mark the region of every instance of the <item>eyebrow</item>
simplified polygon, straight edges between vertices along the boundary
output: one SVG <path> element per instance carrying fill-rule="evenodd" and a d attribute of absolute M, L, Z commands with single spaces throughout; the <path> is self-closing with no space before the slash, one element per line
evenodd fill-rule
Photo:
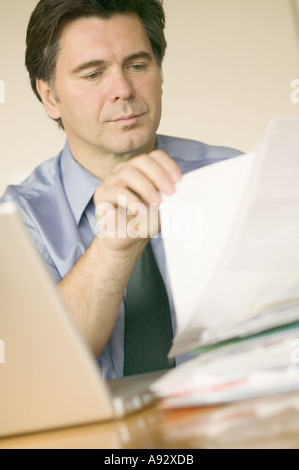
<path fill-rule="evenodd" d="M 85 70 L 92 68 L 97 68 L 107 64 L 107 61 L 100 59 L 96 59 L 84 62 L 73 69 L 71 70 L 71 74 L 75 75 Z M 126 57 L 123 62 L 126 63 L 136 60 L 141 59 L 146 59 L 148 61 L 152 61 L 153 59 L 152 55 L 147 52 L 141 51 L 136 53 L 135 53 Z"/>

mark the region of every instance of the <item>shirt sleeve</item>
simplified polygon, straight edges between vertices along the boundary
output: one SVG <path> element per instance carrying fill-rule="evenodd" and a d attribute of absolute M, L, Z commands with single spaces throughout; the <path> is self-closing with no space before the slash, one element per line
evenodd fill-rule
<path fill-rule="evenodd" d="M 37 250 L 41 256 L 43 262 L 50 273 L 55 283 L 57 283 L 61 280 L 61 276 L 57 269 L 57 268 L 49 253 L 37 226 L 34 222 L 29 213 L 25 210 L 23 206 L 18 199 L 18 197 L 12 193 L 12 191 L 9 187 L 8 190 L 0 200 L 0 203 L 5 203 L 3 202 L 9 201 L 13 202 L 17 207 L 21 217 Z"/>

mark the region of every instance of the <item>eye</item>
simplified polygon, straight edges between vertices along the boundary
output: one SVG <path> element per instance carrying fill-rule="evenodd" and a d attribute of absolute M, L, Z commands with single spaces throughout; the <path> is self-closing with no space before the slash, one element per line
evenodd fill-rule
<path fill-rule="evenodd" d="M 143 71 L 146 67 L 147 65 L 145 63 L 142 63 L 138 64 L 132 64 L 128 67 L 132 70 L 137 72 L 139 71 Z"/>
<path fill-rule="evenodd" d="M 103 74 L 103 72 L 101 71 L 98 71 L 94 72 L 84 77 L 84 79 L 92 81 L 94 81 L 101 77 Z"/>

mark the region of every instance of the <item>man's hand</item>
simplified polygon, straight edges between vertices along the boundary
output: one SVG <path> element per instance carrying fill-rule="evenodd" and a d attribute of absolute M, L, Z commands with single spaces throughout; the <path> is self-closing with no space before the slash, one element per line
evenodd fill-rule
<path fill-rule="evenodd" d="M 98 188 L 94 195 L 94 201 L 98 223 L 98 237 L 105 241 L 105 246 L 111 250 L 125 250 L 141 239 L 147 239 L 157 234 L 160 229 L 158 205 L 163 200 L 160 193 L 171 194 L 175 191 L 175 183 L 181 179 L 181 173 L 176 163 L 163 151 L 154 151 L 149 154 L 145 154 L 132 158 L 128 161 L 117 164 L 113 171 Z"/>

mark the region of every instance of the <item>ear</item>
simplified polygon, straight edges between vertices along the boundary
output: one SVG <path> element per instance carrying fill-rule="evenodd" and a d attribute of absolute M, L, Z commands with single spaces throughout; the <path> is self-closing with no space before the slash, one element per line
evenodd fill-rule
<path fill-rule="evenodd" d="M 54 119 L 55 120 L 60 118 L 61 116 L 59 109 L 57 105 L 57 100 L 54 98 L 53 93 L 48 83 L 42 80 L 37 79 L 36 84 L 37 90 L 40 96 L 44 106 L 50 118 Z"/>

